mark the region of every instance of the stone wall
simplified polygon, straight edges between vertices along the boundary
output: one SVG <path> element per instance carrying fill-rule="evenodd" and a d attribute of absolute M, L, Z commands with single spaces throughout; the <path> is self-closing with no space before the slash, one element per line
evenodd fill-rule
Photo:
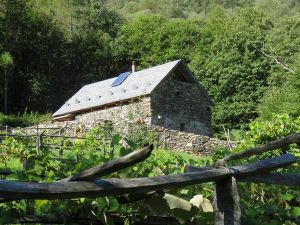
<path fill-rule="evenodd" d="M 152 125 L 165 127 L 165 129 L 183 131 L 199 135 L 212 136 L 210 102 L 206 95 L 196 83 L 190 83 L 174 79 L 174 76 L 170 76 L 162 82 L 154 91 L 151 95 Z"/>
<path fill-rule="evenodd" d="M 236 147 L 236 143 L 234 142 L 227 143 L 227 141 L 216 139 L 218 138 L 212 138 L 208 136 L 198 135 L 190 133 L 173 130 L 168 130 L 161 127 L 155 127 L 155 128 L 160 145 L 165 148 L 173 149 L 178 151 L 190 153 L 198 155 L 208 155 L 206 156 L 212 155 L 217 148 L 229 148 L 228 143 L 232 148 Z"/>
<path fill-rule="evenodd" d="M 88 128 L 91 128 L 96 126 L 105 124 L 110 125 L 114 127 L 116 131 L 126 134 L 130 131 L 132 124 L 144 124 L 146 127 L 151 125 L 151 112 L 150 97 L 144 97 L 139 99 L 133 100 L 130 102 L 123 103 L 113 106 L 105 108 L 95 111 L 78 115 L 74 118 L 78 123 L 83 125 Z"/>
<path fill-rule="evenodd" d="M 151 101 L 149 97 L 146 97 L 132 102 L 114 106 L 104 109 L 83 114 L 77 115 L 73 121 L 63 122 L 54 122 L 40 125 L 44 127 L 67 127 L 65 134 L 73 136 L 80 135 L 99 125 L 105 126 L 108 125 L 112 125 L 115 130 L 125 135 L 127 135 L 132 127 L 138 125 L 143 127 L 147 131 L 155 131 L 159 146 L 179 151 L 200 155 L 212 155 L 215 149 L 221 147 L 229 147 L 226 141 L 215 139 L 208 136 L 190 133 L 185 131 L 171 130 L 164 127 L 163 126 L 151 125 Z"/>
<path fill-rule="evenodd" d="M 43 124 L 40 126 L 47 127 L 66 127 L 65 134 L 75 136 L 79 134 L 88 132 L 90 129 L 100 125 L 101 126 L 113 127 L 116 131 L 126 135 L 134 124 L 141 124 L 145 126 L 145 127 L 149 127 L 151 123 L 150 97 L 145 97 L 133 100 L 128 102 L 124 102 L 117 105 L 110 106 L 99 109 L 93 111 L 80 114 L 76 115 L 74 120 L 61 122 L 57 121 L 53 121 L 48 123 Z"/>

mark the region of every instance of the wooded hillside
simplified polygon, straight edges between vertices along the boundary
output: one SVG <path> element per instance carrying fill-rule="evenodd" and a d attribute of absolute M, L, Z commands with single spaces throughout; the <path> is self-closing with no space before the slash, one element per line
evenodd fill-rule
<path fill-rule="evenodd" d="M 250 1 L 246 0 L 224 1 L 207 0 L 203 1 L 187 0 L 183 1 L 149 0 L 123 1 L 107 0 L 98 1 L 76 0 L 49 0 L 45 1 L 33 0 L 0 0 L 0 49 L 1 59 L 0 94 L 1 102 L 4 102 L 4 93 L 5 79 L 8 83 L 8 109 L 10 113 L 29 111 L 52 111 L 56 109 L 82 85 L 115 76 L 129 69 L 132 60 L 136 61 L 139 69 L 180 58 L 184 59 L 214 100 L 213 117 L 216 131 L 220 129 L 220 123 L 229 128 L 242 128 L 259 115 L 267 119 L 274 113 L 286 113 L 292 116 L 299 116 L 300 106 L 299 76 L 300 38 L 300 3 L 295 0 L 282 1 L 276 0 L 262 0 Z"/>

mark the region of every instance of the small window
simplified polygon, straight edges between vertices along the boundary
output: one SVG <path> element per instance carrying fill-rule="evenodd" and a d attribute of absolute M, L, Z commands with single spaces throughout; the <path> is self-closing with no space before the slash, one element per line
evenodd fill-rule
<path fill-rule="evenodd" d="M 180 124 L 180 129 L 178 130 L 183 131 L 185 130 L 185 124 L 183 123 Z"/>

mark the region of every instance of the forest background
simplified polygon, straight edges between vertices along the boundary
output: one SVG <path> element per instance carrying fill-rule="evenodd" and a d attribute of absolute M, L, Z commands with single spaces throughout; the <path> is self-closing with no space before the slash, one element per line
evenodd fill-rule
<path fill-rule="evenodd" d="M 136 61 L 138 70 L 176 59 L 184 59 L 199 81 L 206 89 L 214 101 L 213 114 L 214 129 L 218 132 L 222 130 L 221 125 L 229 129 L 243 129 L 253 120 L 258 117 L 268 119 L 274 114 L 285 113 L 294 118 L 300 115 L 300 2 L 296 0 L 258 0 L 254 1 L 244 0 L 205 0 L 201 1 L 193 0 L 73 0 L 0 0 L 0 101 L 4 103 L 5 94 L 5 82 L 7 82 L 8 113 L 13 114 L 35 111 L 41 113 L 52 112 L 60 106 L 83 85 L 116 76 L 121 72 L 128 71 L 132 60 Z M 1 110 L 6 111 L 3 103 Z"/>

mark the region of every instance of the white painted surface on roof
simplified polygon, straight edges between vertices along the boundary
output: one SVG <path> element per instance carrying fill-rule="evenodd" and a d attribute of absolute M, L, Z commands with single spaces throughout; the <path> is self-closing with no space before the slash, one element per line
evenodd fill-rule
<path fill-rule="evenodd" d="M 78 92 L 74 95 L 57 111 L 53 115 L 54 117 L 74 112 L 85 110 L 91 108 L 98 107 L 115 102 L 116 102 L 133 98 L 150 94 L 154 89 L 176 66 L 181 60 L 177 60 L 171 62 L 132 73 L 125 80 L 121 85 L 112 87 L 112 83 L 117 77 L 98 82 L 83 86 Z"/>

